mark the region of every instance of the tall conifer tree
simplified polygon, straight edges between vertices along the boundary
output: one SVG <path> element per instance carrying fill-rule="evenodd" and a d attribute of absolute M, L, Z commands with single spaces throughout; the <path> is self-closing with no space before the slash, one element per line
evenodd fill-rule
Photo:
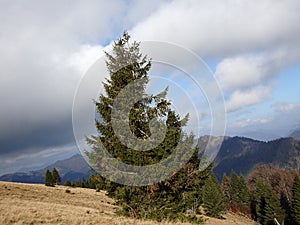
<path fill-rule="evenodd" d="M 61 178 L 56 168 L 53 168 L 52 174 L 53 182 L 54 184 L 59 185 L 61 182 Z"/>
<path fill-rule="evenodd" d="M 227 210 L 224 196 L 222 192 L 221 188 L 215 175 L 213 173 L 206 181 L 204 186 L 203 195 L 203 204 L 206 214 L 207 215 L 213 217 L 219 218 L 223 218 L 222 216 L 226 211 Z"/>
<path fill-rule="evenodd" d="M 123 37 L 114 43 L 112 54 L 106 53 L 107 59 L 107 66 L 110 77 L 103 84 L 105 93 L 100 95 L 99 100 L 95 102 L 100 119 L 95 120 L 96 125 L 99 135 L 87 138 L 87 142 L 91 146 L 92 151 L 86 153 L 90 161 L 101 172 L 107 162 L 103 162 L 101 151 L 99 143 L 115 158 L 124 163 L 136 166 L 142 166 L 155 164 L 165 159 L 174 152 L 179 143 L 183 146 L 183 150 L 188 149 L 193 150 L 194 154 L 187 164 L 171 177 L 156 184 L 141 187 L 137 186 L 127 186 L 112 182 L 104 177 L 99 178 L 99 187 L 104 188 L 108 191 L 109 195 L 117 199 L 119 205 L 124 206 L 120 214 L 132 216 L 139 218 L 147 218 L 159 220 L 171 219 L 190 220 L 199 221 L 198 217 L 184 215 L 186 210 L 193 208 L 196 213 L 201 203 L 201 189 L 211 169 L 211 164 L 205 171 L 199 171 L 199 167 L 198 148 L 191 149 L 191 144 L 194 140 L 194 136 L 185 134 L 182 129 L 186 124 L 188 120 L 188 115 L 182 119 L 170 108 L 170 101 L 166 99 L 168 89 L 167 88 L 157 95 L 145 95 L 145 89 L 149 80 L 148 73 L 151 67 L 151 61 L 141 54 L 139 48 L 139 43 L 135 42 L 129 43 L 130 36 L 125 32 Z M 133 91 L 142 93 L 142 98 L 135 102 L 130 110 L 128 115 L 117 115 L 120 119 L 124 118 L 124 127 L 129 124 L 130 128 L 129 132 L 122 126 L 119 127 L 121 134 L 117 136 L 113 127 L 113 123 L 112 116 L 115 105 L 114 104 L 121 94 L 132 82 L 139 82 L 140 86 L 135 86 Z M 140 140 L 146 140 L 152 135 L 158 135 L 155 133 L 151 133 L 151 126 L 157 126 L 164 123 L 166 129 L 165 136 L 161 143 L 151 150 L 145 151 L 135 150 L 138 145 L 129 146 L 124 144 L 123 140 L 127 140 L 129 135 L 133 134 Z M 182 152 L 175 156 L 180 161 Z M 166 165 L 165 170 L 173 170 Z M 126 95 L 122 97 L 126 103 Z M 122 108 L 127 106 L 126 105 L 118 105 Z M 156 125 L 153 124 L 153 120 L 157 121 Z"/>
<path fill-rule="evenodd" d="M 112 54 L 106 53 L 107 59 L 106 63 L 110 77 L 105 81 L 104 86 L 105 94 L 100 94 L 99 101 L 95 102 L 100 119 L 96 121 L 96 127 L 100 135 L 89 137 L 87 140 L 93 150 L 92 152 L 86 152 L 90 160 L 97 167 L 101 169 L 101 156 L 98 142 L 101 142 L 105 148 L 112 156 L 125 163 L 137 166 L 142 166 L 150 164 L 155 164 L 168 156 L 176 146 L 180 140 L 182 133 L 181 127 L 185 125 L 187 121 L 188 115 L 181 121 L 179 117 L 174 111 L 170 109 L 170 101 L 166 100 L 167 89 L 156 95 L 145 95 L 145 89 L 149 80 L 148 73 L 151 67 L 151 61 L 141 54 L 139 50 L 139 42 L 129 43 L 130 36 L 125 32 L 123 37 L 114 43 Z M 135 91 L 143 93 L 142 99 L 134 103 L 129 115 L 130 131 L 141 140 L 147 140 L 152 134 L 150 130 L 150 122 L 155 119 L 160 123 L 166 123 L 167 129 L 166 137 L 162 143 L 154 149 L 147 151 L 143 151 L 135 150 L 123 144 L 120 139 L 126 140 L 129 134 L 123 131 L 121 137 L 117 137 L 112 125 L 112 110 L 114 106 L 114 102 L 120 93 L 126 86 L 135 81 L 141 82 L 139 86 L 135 86 Z M 126 121 L 128 115 L 119 115 L 121 119 L 124 116 Z M 122 131 L 122 126 L 118 128 Z"/>
<path fill-rule="evenodd" d="M 250 193 L 244 178 L 243 175 L 238 176 L 235 172 L 232 172 L 231 176 L 230 191 L 230 206 L 233 211 L 239 211 L 243 213 L 247 213 L 248 214 L 250 210 Z"/>
<path fill-rule="evenodd" d="M 52 173 L 48 170 L 46 170 L 45 175 L 45 185 L 48 186 L 53 186 L 54 185 Z"/>
<path fill-rule="evenodd" d="M 257 183 L 255 196 L 256 200 L 255 206 L 256 210 L 256 217 L 257 221 L 264 225 L 268 225 L 277 224 L 275 223 L 275 219 L 280 222 L 281 224 L 284 219 L 284 211 L 281 207 L 279 199 L 277 197 L 272 189 L 269 185 L 264 183 L 263 181 L 259 180 Z"/>
<path fill-rule="evenodd" d="M 230 206 L 230 196 L 231 184 L 230 179 L 224 172 L 221 184 L 221 189 L 223 193 L 227 206 Z"/>
<path fill-rule="evenodd" d="M 293 225 L 300 225 L 300 179 L 298 175 L 295 175 L 294 181 L 292 189 L 292 193 L 291 210 L 291 220 Z"/>

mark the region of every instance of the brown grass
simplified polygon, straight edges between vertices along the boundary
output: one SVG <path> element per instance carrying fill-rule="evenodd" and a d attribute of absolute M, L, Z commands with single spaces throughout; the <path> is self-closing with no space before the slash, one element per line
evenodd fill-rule
<path fill-rule="evenodd" d="M 125 224 L 144 225 L 154 225 L 158 224 L 167 225 L 184 224 L 182 223 L 172 223 L 168 222 L 160 223 L 152 221 L 130 219 L 130 218 L 119 217 L 115 215 L 116 206 L 112 204 L 114 201 L 106 196 L 104 192 L 97 192 L 91 189 L 77 188 L 70 188 L 62 186 L 51 187 L 47 187 L 43 185 L 14 183 L 6 182 L 0 182 L 0 222 L 2 225 L 11 224 L 51 224 L 93 225 L 98 224 L 121 225 Z M 226 224 L 230 225 L 237 224 L 256 224 L 245 218 L 236 215 L 228 214 L 226 220 L 208 219 L 205 224 L 210 225 L 221 225 Z M 68 188 L 72 193 L 65 193 Z"/>

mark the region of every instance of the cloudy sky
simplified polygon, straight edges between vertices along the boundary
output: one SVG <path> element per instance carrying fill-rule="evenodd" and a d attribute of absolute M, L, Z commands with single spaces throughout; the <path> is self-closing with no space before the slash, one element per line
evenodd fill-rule
<path fill-rule="evenodd" d="M 217 0 L 210 1 L 186 0 L 121 1 L 116 0 L 108 1 L 17 1 L 1 0 L 0 5 L 0 98 L 1 102 L 0 113 L 0 174 L 41 167 L 50 162 L 78 153 L 72 132 L 72 105 L 75 92 L 81 78 L 86 71 L 103 53 L 103 48 L 107 47 L 115 40 L 121 36 L 124 30 L 128 30 L 133 39 L 140 41 L 148 40 L 157 41 L 164 41 L 180 45 L 194 52 L 207 63 L 223 91 L 227 112 L 226 135 L 240 135 L 267 140 L 286 135 L 300 126 L 300 25 L 300 2 L 296 0 L 279 1 L 275 0 L 255 1 Z"/>

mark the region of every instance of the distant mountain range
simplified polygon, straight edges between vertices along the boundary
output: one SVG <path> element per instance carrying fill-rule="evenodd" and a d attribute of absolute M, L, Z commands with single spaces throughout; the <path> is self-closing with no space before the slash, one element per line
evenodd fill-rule
<path fill-rule="evenodd" d="M 241 173 L 246 176 L 251 173 L 253 169 L 260 165 L 265 164 L 271 164 L 278 167 L 286 169 L 295 169 L 300 170 L 300 138 L 282 138 L 267 142 L 255 140 L 249 138 L 241 137 L 225 137 L 220 149 L 214 161 L 215 165 L 214 172 L 220 180 L 224 173 L 228 175 L 234 170 L 237 174 Z M 201 143 L 201 137 L 199 142 Z"/>
<path fill-rule="evenodd" d="M 69 179 L 70 181 L 74 181 L 80 178 L 88 179 L 91 172 L 91 170 L 88 164 L 81 155 L 77 154 L 66 160 L 60 160 L 51 165 L 47 166 L 46 168 L 34 171 L 26 172 L 18 172 L 1 176 L 0 179 L 2 181 L 20 182 L 25 183 L 44 183 L 45 171 L 48 169 L 52 171 L 54 167 L 57 169 L 62 179 L 62 183 Z"/>
<path fill-rule="evenodd" d="M 246 176 L 256 167 L 263 164 L 272 164 L 281 168 L 300 170 L 300 138 L 296 138 L 290 137 L 277 139 L 272 141 L 265 142 L 243 137 L 224 137 L 221 147 L 214 161 L 214 172 L 220 180 L 224 173 L 228 175 L 234 170 L 237 174 L 241 173 Z M 44 174 L 47 169 L 52 170 L 55 166 L 62 178 L 62 183 L 69 179 L 73 181 L 83 177 L 87 179 L 91 171 L 90 167 L 81 155 L 77 154 L 68 159 L 59 161 L 43 169 L 25 173 L 19 172 L 11 174 L 7 174 L 0 177 L 1 181 L 8 181 L 30 183 L 44 183 Z M 205 147 L 209 136 L 204 136 L 199 139 L 200 152 Z M 216 141 L 220 140 L 220 137 L 210 137 Z M 296 134 L 295 137 L 299 137 Z"/>

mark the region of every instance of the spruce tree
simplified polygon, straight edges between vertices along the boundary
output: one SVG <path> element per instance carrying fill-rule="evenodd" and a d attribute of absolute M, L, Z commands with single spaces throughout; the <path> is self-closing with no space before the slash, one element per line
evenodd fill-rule
<path fill-rule="evenodd" d="M 208 177 L 212 167 L 212 164 L 204 171 L 198 171 L 200 160 L 198 157 L 196 150 L 194 155 L 184 167 L 168 179 L 153 185 L 149 185 L 145 187 L 132 187 L 128 186 L 122 187 L 118 187 L 114 195 L 124 207 L 122 212 L 119 212 L 123 215 L 133 215 L 137 218 L 150 219 L 154 219 L 159 221 L 166 220 L 175 220 L 195 222 L 201 222 L 201 218 L 195 216 L 198 212 L 200 206 L 202 202 L 202 191 L 204 182 Z M 187 216 L 186 212 L 193 213 Z"/>
<path fill-rule="evenodd" d="M 260 180 L 257 183 L 255 196 L 256 200 L 255 206 L 256 212 L 256 218 L 258 222 L 264 225 L 271 225 L 276 224 L 275 222 L 275 218 L 281 223 L 284 219 L 284 211 L 281 207 L 279 199 L 277 197 L 271 187 L 267 184 Z"/>
<path fill-rule="evenodd" d="M 230 206 L 233 211 L 238 211 L 243 213 L 248 214 L 250 210 L 250 193 L 244 178 L 243 175 L 238 176 L 235 172 L 232 172 L 231 176 L 230 191 Z"/>
<path fill-rule="evenodd" d="M 144 91 L 149 80 L 148 73 L 151 67 L 151 61 L 140 53 L 139 42 L 129 43 L 130 36 L 125 32 L 123 37 L 114 43 L 112 54 L 106 53 L 107 60 L 106 64 L 110 76 L 103 85 L 105 93 L 100 95 L 98 101 L 95 102 L 99 118 L 95 122 L 99 135 L 86 138 L 92 150 L 86 153 L 90 162 L 100 173 L 105 170 L 107 162 L 102 157 L 102 146 L 115 158 L 124 163 L 135 166 L 144 166 L 158 163 L 170 156 L 180 143 L 182 150 L 193 150 L 194 154 L 187 164 L 169 178 L 158 183 L 145 186 L 130 186 L 122 185 L 118 177 L 112 182 L 103 177 L 93 180 L 98 182 L 95 188 L 105 188 L 110 196 L 117 199 L 117 203 L 124 208 L 119 214 L 140 218 L 155 219 L 159 221 L 169 219 L 191 220 L 198 221 L 197 217 L 184 215 L 187 209 L 192 209 L 196 212 L 201 203 L 201 190 L 212 166 L 203 171 L 198 171 L 199 165 L 198 148 L 191 149 L 191 144 L 194 140 L 194 136 L 185 134 L 183 128 L 188 120 L 188 115 L 181 119 L 177 113 L 171 109 L 170 101 L 166 99 L 168 88 L 156 95 L 147 95 Z M 113 125 L 112 115 L 116 116 L 113 112 L 119 108 L 126 107 L 127 95 L 121 95 L 123 90 L 135 82 L 141 84 L 134 87 L 134 91 L 141 94 L 142 98 L 135 102 L 127 115 L 117 114 L 121 122 L 120 131 L 117 137 Z M 163 123 L 166 128 L 165 135 L 159 145 L 152 149 L 145 151 L 136 150 L 142 145 L 138 141 L 129 145 L 123 144 L 132 133 L 138 140 L 147 140 L 151 136 L 159 136 L 159 132 L 152 133 L 150 127 L 159 128 Z M 114 106 L 115 101 L 120 97 L 124 101 L 123 105 Z M 175 158 L 180 160 L 184 153 L 175 152 Z M 173 171 L 166 165 L 163 169 L 167 171 Z M 130 131 L 125 129 L 129 123 Z M 146 175 L 143 179 L 148 180 Z"/>
<path fill-rule="evenodd" d="M 230 206 L 230 197 L 231 183 L 230 179 L 224 172 L 221 184 L 221 188 L 226 202 L 227 206 Z"/>
<path fill-rule="evenodd" d="M 53 168 L 52 175 L 53 180 L 53 184 L 59 185 L 61 182 L 61 178 L 56 168 Z"/>
<path fill-rule="evenodd" d="M 292 194 L 291 207 L 290 211 L 291 209 L 290 217 L 293 225 L 300 225 L 300 179 L 298 175 L 295 175 L 294 181 L 292 189 Z"/>
<path fill-rule="evenodd" d="M 250 192 L 247 185 L 243 175 L 241 174 L 239 177 L 239 184 L 240 188 L 239 201 L 240 209 L 242 213 L 249 213 L 250 211 Z"/>
<path fill-rule="evenodd" d="M 67 179 L 64 184 L 64 186 L 72 186 L 71 181 L 68 179 Z"/>
<path fill-rule="evenodd" d="M 76 187 L 81 187 L 82 183 L 80 178 L 77 179 L 77 180 L 73 182 L 73 186 Z"/>
<path fill-rule="evenodd" d="M 230 203 L 232 208 L 239 208 L 240 198 L 239 199 L 240 191 L 240 180 L 238 176 L 235 172 L 232 172 L 231 175 L 231 182 L 230 187 L 231 185 L 230 194 Z"/>
<path fill-rule="evenodd" d="M 54 185 L 52 173 L 47 169 L 46 173 L 45 174 L 45 185 L 48 186 L 53 186 Z"/>
<path fill-rule="evenodd" d="M 206 181 L 203 189 L 203 206 L 205 210 L 207 216 L 218 218 L 223 218 L 222 216 L 226 211 L 227 210 L 225 200 L 221 188 L 215 175 L 213 173 Z"/>
<path fill-rule="evenodd" d="M 98 143 L 100 141 L 109 153 L 114 157 L 123 162 L 131 165 L 142 166 L 159 162 L 170 154 L 170 149 L 178 144 L 181 134 L 180 129 L 181 125 L 185 121 L 180 121 L 178 116 L 174 111 L 170 110 L 170 102 L 166 99 L 167 89 L 155 96 L 146 96 L 145 91 L 146 85 L 149 81 L 148 74 L 151 66 L 151 62 L 139 52 L 139 43 L 135 42 L 129 43 L 130 36 L 125 32 L 123 37 L 116 42 L 113 47 L 113 54 L 105 53 L 108 59 L 106 62 L 110 77 L 104 84 L 104 89 L 106 94 L 100 94 L 99 101 L 95 102 L 99 115 L 101 119 L 96 121 L 96 127 L 100 135 L 91 137 L 86 139 L 93 149 L 93 152 L 86 152 L 90 160 L 99 170 L 106 165 L 101 164 L 101 154 Z M 129 132 L 123 132 L 121 139 L 126 140 L 129 134 L 127 134 L 132 132 L 135 136 L 141 140 L 145 140 L 152 135 L 150 129 L 150 121 L 158 117 L 166 121 L 168 127 L 170 127 L 168 134 L 172 138 L 173 144 L 169 137 L 169 143 L 163 143 L 156 148 L 150 151 L 140 151 L 130 148 L 122 143 L 119 137 L 116 136 L 112 124 L 112 109 L 115 107 L 114 102 L 122 90 L 128 85 L 135 81 L 140 82 L 135 91 L 143 93 L 143 98 L 136 102 L 130 111 L 129 118 L 131 132 Z M 167 144 L 169 145 L 169 149 L 163 149 Z M 129 115 L 118 115 L 121 117 L 126 117 Z M 122 130 L 123 126 L 118 128 Z M 126 95 L 124 101 L 126 103 Z M 125 107 L 123 104 L 121 107 Z"/>

